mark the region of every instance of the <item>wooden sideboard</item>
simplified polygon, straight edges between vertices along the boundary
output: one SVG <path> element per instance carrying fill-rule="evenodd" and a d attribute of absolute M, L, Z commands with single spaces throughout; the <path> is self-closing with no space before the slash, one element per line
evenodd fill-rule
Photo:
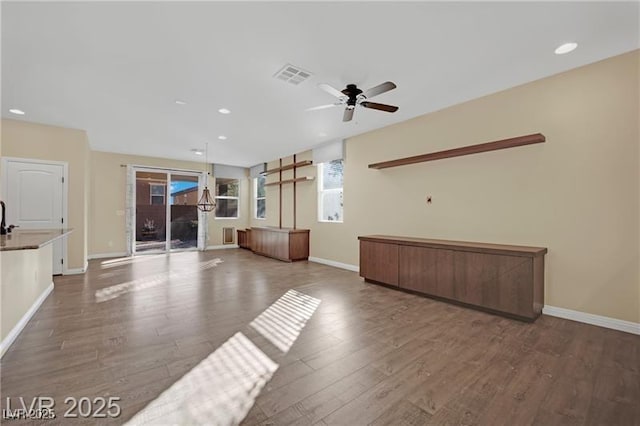
<path fill-rule="evenodd" d="M 401 237 L 374 235 L 360 237 L 360 274 L 366 281 L 385 284 L 406 290 L 527 321 L 533 321 L 541 314 L 544 303 L 544 257 L 546 248 Z"/>
<path fill-rule="evenodd" d="M 261 227 L 251 227 L 251 248 L 254 253 L 285 261 L 290 261 L 307 260 L 309 255 L 309 229 L 300 229 Z"/>

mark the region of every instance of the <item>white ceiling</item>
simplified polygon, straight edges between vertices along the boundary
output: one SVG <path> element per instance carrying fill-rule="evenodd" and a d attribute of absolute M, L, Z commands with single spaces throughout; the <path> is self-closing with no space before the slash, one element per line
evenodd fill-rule
<path fill-rule="evenodd" d="M 638 3 L 514 2 L 480 3 L 372 3 L 354 2 L 332 3 L 206 3 L 154 2 L 2 3 L 2 117 L 12 118 L 87 130 L 92 149 L 200 161 L 190 150 L 210 142 L 210 162 L 247 166 L 297 152 L 330 140 L 347 137 L 638 48 Z M 323 81 L 340 89 L 353 82 L 365 89 L 387 80 L 395 81 L 398 88 L 373 99 L 401 106 L 396 114 L 357 109 L 353 123 L 342 123 L 342 108 L 306 112 L 307 107 L 330 103 L 335 99 L 315 86 Z M 313 72 L 313 77 L 297 87 L 271 77 L 287 62 Z M 565 41 L 578 41 L 578 50 L 563 56 L 554 55 L 554 49 Z M 27 114 L 19 117 L 8 112 L 10 108 L 23 109 Z M 224 116 L 216 111 L 224 106 L 233 112 Z M 174 104 L 177 99 L 187 101 L 186 106 Z M 218 135 L 226 135 L 229 139 L 220 142 Z"/>

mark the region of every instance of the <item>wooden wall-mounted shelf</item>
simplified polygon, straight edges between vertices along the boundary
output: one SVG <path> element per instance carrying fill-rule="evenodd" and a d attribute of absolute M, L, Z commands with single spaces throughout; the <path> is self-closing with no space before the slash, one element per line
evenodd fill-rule
<path fill-rule="evenodd" d="M 370 164 L 367 167 L 374 169 L 382 169 L 418 163 L 448 158 L 473 154 L 503 149 L 533 144 L 542 143 L 546 141 L 545 135 L 539 133 L 517 137 L 479 144 L 441 151 L 415 156 L 394 160 Z"/>
<path fill-rule="evenodd" d="M 312 177 L 304 176 L 306 177 L 301 177 L 293 179 L 290 179 L 279 181 L 267 183 L 263 186 L 271 186 L 285 184 L 301 182 L 314 180 L 314 178 Z"/>
<path fill-rule="evenodd" d="M 312 165 L 314 163 L 310 160 L 307 160 L 299 162 L 290 164 L 280 167 L 272 169 L 267 170 L 262 174 L 267 175 L 278 172 L 283 171 L 290 170 L 296 168 Z"/>

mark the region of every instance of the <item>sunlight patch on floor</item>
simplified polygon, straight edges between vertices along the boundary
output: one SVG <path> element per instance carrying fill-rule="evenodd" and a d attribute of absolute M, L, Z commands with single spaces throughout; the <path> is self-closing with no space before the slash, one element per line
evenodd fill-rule
<path fill-rule="evenodd" d="M 319 305 L 321 300 L 315 298 L 293 290 L 290 290 L 251 322 L 250 326 L 257 331 L 279 349 L 283 352 L 287 352 L 295 341 L 300 333 Z"/>
<path fill-rule="evenodd" d="M 201 272 L 215 267 L 224 262 L 222 259 L 218 258 L 199 263 L 187 269 L 183 268 L 143 277 L 141 278 L 100 289 L 95 292 L 95 298 L 97 303 L 102 303 L 116 298 L 132 292 L 139 291 L 159 286 L 172 280 L 182 280 L 195 277 Z"/>
<path fill-rule="evenodd" d="M 263 388 L 277 370 L 279 366 L 241 332 L 238 332 L 181 378 L 127 422 L 127 425 L 184 424 L 207 425 L 238 425 L 246 416 Z M 249 324 L 282 351 L 287 352 L 320 304 L 321 300 L 290 289 Z"/>
<path fill-rule="evenodd" d="M 184 255 L 193 253 L 195 250 L 193 251 L 172 252 L 160 253 L 139 253 L 135 255 L 104 260 L 100 262 L 100 268 L 103 269 L 118 267 L 133 264 L 137 264 L 151 260 L 155 260 L 163 258 L 170 260 L 171 258 L 180 257 Z"/>
<path fill-rule="evenodd" d="M 166 256 L 166 254 L 158 254 L 154 255 L 150 254 L 149 255 L 133 256 L 129 256 L 125 257 L 106 260 L 100 262 L 101 269 L 105 269 L 133 264 L 141 263 L 147 261 L 157 259 Z"/>
<path fill-rule="evenodd" d="M 188 424 L 233 425 L 241 422 L 253 405 L 256 397 L 279 366 L 270 359 L 243 334 L 238 332 L 214 352 L 175 383 L 129 421 L 128 425 L 157 424 Z"/>

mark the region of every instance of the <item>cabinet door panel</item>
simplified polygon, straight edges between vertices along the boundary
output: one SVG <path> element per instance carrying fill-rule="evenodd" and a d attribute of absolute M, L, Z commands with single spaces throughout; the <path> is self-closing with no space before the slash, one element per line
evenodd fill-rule
<path fill-rule="evenodd" d="M 406 246 L 400 246 L 399 251 L 399 286 L 403 288 L 429 294 L 436 294 L 437 290 L 437 266 L 438 250 L 429 248 Z"/>
<path fill-rule="evenodd" d="M 532 287 L 532 258 L 465 252 L 455 252 L 454 258 L 455 272 L 454 298 L 463 302 L 477 305 L 496 310 L 529 317 L 531 313 L 533 300 Z"/>
<path fill-rule="evenodd" d="M 269 241 L 268 254 L 280 259 L 285 260 L 289 260 L 289 234 L 285 233 L 272 232 L 270 236 Z"/>
<path fill-rule="evenodd" d="M 482 305 L 484 292 L 483 288 L 487 282 L 496 282 L 498 274 L 498 264 L 494 255 L 481 253 L 469 252 L 460 252 L 454 252 L 454 299 L 471 304 Z"/>
<path fill-rule="evenodd" d="M 398 284 L 398 245 L 366 241 L 360 241 L 360 276 L 375 281 L 397 286 Z"/>
<path fill-rule="evenodd" d="M 309 253 L 309 233 L 293 233 L 289 235 L 289 255 L 291 260 L 299 260 L 308 259 Z"/>
<path fill-rule="evenodd" d="M 453 299 L 454 297 L 454 251 L 440 249 L 437 250 L 436 283 L 435 295 L 446 298 Z"/>
<path fill-rule="evenodd" d="M 533 305 L 533 258 L 513 257 L 509 261 L 505 262 L 506 259 L 501 259 L 502 263 L 499 272 L 496 292 L 497 296 L 497 300 L 494 298 L 485 302 L 490 308 L 495 302 L 495 309 L 506 312 L 530 318 L 534 318 Z M 500 256 L 504 258 L 509 256 Z"/>

